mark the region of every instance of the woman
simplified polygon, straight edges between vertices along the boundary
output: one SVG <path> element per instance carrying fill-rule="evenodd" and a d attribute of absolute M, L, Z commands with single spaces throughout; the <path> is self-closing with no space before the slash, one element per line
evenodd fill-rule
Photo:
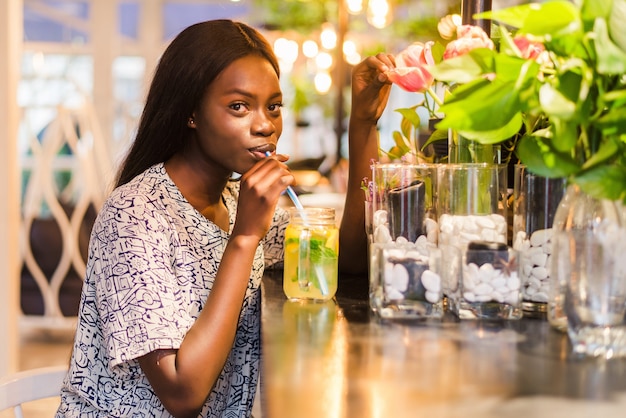
<path fill-rule="evenodd" d="M 264 268 L 283 260 L 283 232 L 289 217 L 277 206 L 278 198 L 294 180 L 285 164 L 287 156 L 274 154 L 282 130 L 281 97 L 278 63 L 268 42 L 253 28 L 227 19 L 198 23 L 182 31 L 165 50 L 154 76 L 135 140 L 120 170 L 116 187 L 101 210 L 93 228 L 74 347 L 57 417 L 170 417 L 245 417 L 251 414 L 258 377 L 260 349 L 260 283 Z M 369 161 L 377 155 L 376 122 L 385 105 L 390 85 L 382 73 L 392 64 L 388 55 L 364 61 L 355 74 L 355 94 L 360 98 L 353 114 L 351 147 L 358 144 L 359 156 L 351 151 L 350 182 L 342 227 L 342 269 L 354 272 L 367 267 L 362 193 L 359 189 L 360 180 L 369 173 Z M 240 181 L 231 181 L 232 173 L 241 173 Z"/>

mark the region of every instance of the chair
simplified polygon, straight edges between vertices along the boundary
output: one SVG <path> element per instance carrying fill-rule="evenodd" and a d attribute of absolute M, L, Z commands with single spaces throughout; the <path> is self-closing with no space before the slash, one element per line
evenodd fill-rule
<path fill-rule="evenodd" d="M 22 404 L 33 401 L 52 397 L 59 396 L 62 382 L 67 372 L 67 366 L 52 366 L 48 367 L 42 367 L 10 374 L 0 379 L 0 412 L 12 408 L 16 418 L 23 418 Z"/>

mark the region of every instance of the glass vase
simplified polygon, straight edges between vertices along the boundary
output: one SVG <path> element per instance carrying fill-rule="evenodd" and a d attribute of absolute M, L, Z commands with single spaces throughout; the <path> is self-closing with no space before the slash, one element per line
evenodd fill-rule
<path fill-rule="evenodd" d="M 482 144 L 476 141 L 468 139 L 460 135 L 455 131 L 451 130 L 449 133 L 448 146 L 448 163 L 477 163 L 500 164 L 502 163 L 501 145 L 497 144 Z"/>
<path fill-rule="evenodd" d="M 430 164 L 388 163 L 374 163 L 372 167 L 373 190 L 372 241 L 381 244 L 398 241 L 401 243 L 408 242 L 435 245 L 437 241 L 437 231 L 436 212 L 434 202 L 434 187 L 436 175 L 436 165 Z"/>
<path fill-rule="evenodd" d="M 513 247 L 519 254 L 519 272 L 522 285 L 522 307 L 525 316 L 545 318 L 547 313 L 547 306 L 550 290 L 550 264 L 552 248 L 552 229 L 554 217 L 560 202 L 564 195 L 567 186 L 565 178 L 548 178 L 531 173 L 524 164 L 516 164 L 514 168 L 513 223 Z"/>
<path fill-rule="evenodd" d="M 611 200 L 595 198 L 585 193 L 577 185 L 570 185 L 556 214 L 553 227 L 552 280 L 553 286 L 548 308 L 550 324 L 561 330 L 567 330 L 574 352 L 592 356 L 613 357 L 626 356 L 626 256 L 626 231 L 618 204 Z"/>
<path fill-rule="evenodd" d="M 507 195 L 507 166 L 503 164 L 468 163 L 466 164 L 442 164 L 438 165 L 436 204 L 439 229 L 438 243 L 456 245 L 464 249 L 470 241 L 489 241 L 507 243 L 506 199 Z"/>
<path fill-rule="evenodd" d="M 392 242 L 382 244 L 372 243 L 370 251 L 370 309 L 381 319 L 416 319 L 441 318 L 443 314 L 442 259 L 440 250 L 435 247 L 426 248 L 410 242 Z"/>
<path fill-rule="evenodd" d="M 446 304 L 452 312 L 462 318 L 491 319 L 519 319 L 522 315 L 519 296 L 520 286 L 517 269 L 517 253 L 507 246 L 507 166 L 503 164 L 475 163 L 465 164 L 441 164 L 438 168 L 436 201 L 439 229 L 439 248 L 444 249 L 447 254 L 455 253 L 459 256 L 448 255 L 450 263 L 455 263 L 453 267 L 444 270 L 443 279 Z"/>

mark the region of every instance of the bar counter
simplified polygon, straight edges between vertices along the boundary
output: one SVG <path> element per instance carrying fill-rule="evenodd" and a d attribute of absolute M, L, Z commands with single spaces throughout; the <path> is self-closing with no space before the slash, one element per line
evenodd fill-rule
<path fill-rule="evenodd" d="M 282 271 L 269 271 L 263 278 L 261 404 L 264 418 L 384 418 L 422 417 L 437 418 L 460 417 L 566 417 L 570 418 L 585 417 L 605 418 L 626 417 L 626 359 L 601 360 L 574 356 L 566 335 L 552 329 L 545 319 L 524 319 L 516 321 L 491 321 L 459 320 L 452 315 L 433 321 L 381 321 L 370 313 L 366 277 L 341 277 L 336 299 L 327 303 L 305 304 L 286 300 L 282 288 Z"/>

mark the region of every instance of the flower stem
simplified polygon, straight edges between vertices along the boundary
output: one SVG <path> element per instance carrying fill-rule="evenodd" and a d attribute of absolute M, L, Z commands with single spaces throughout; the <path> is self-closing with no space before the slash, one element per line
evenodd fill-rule
<path fill-rule="evenodd" d="M 432 98 L 439 107 L 443 106 L 443 103 L 439 97 L 436 93 L 432 88 L 432 86 L 430 87 L 428 87 L 426 91 Z"/>

